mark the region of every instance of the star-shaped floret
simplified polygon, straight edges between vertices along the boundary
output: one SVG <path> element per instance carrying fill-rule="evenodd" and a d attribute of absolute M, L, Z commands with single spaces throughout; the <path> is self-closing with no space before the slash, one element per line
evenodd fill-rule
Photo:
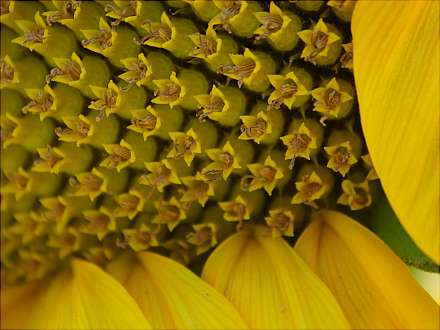
<path fill-rule="evenodd" d="M 365 180 L 361 182 L 355 182 L 351 180 L 344 180 L 341 185 L 343 192 L 337 201 L 340 204 L 349 206 L 352 211 L 360 210 L 367 207 L 371 205 L 372 201 L 372 198 L 369 185 L 369 181 Z"/>

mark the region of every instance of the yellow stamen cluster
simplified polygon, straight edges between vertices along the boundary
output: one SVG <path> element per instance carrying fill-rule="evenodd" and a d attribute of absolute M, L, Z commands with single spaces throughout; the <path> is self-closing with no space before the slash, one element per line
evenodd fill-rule
<path fill-rule="evenodd" d="M 212 1 L 209 12 L 203 12 L 189 0 L 180 3 L 187 8 L 174 12 L 165 1 L 87 1 L 65 0 L 29 5 L 27 19 L 9 20 L 12 1 L 1 1 L 1 29 L 10 34 L 13 45 L 1 50 L 1 146 L 3 154 L 1 165 L 1 280 L 7 284 L 43 277 L 74 255 L 103 265 L 124 251 L 139 251 L 153 248 L 189 265 L 241 227 L 259 223 L 270 227 L 273 236 L 294 237 L 314 208 L 343 207 L 356 212 L 373 204 L 375 173 L 365 148 L 359 126 L 352 73 L 353 50 L 350 32 L 337 20 L 349 20 L 351 7 L 332 1 L 310 10 L 300 2 Z M 322 15 L 324 5 L 336 15 Z"/>

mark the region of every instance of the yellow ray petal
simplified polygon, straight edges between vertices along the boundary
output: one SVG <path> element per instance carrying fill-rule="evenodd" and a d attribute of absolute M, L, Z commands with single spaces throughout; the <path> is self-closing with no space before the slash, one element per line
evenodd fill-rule
<path fill-rule="evenodd" d="M 72 264 L 72 271 L 65 271 L 52 278 L 47 279 L 38 283 L 38 288 L 29 284 L 24 287 L 8 289 L 2 295 L 2 328 L 33 329 L 151 329 L 135 302 L 118 282 L 94 265 L 85 261 L 75 260 Z M 4 295 L 8 297 L 10 304 L 6 303 L 6 308 L 4 312 L 3 299 Z M 16 318 L 26 316 L 22 323 L 18 323 Z M 12 303 L 17 306 L 18 312 L 12 308 L 8 308 Z"/>
<path fill-rule="evenodd" d="M 232 236 L 221 244 L 213 253 L 206 263 L 202 277 L 222 293 L 234 304 L 251 328 L 260 329 L 343 329 L 349 327 L 340 308 L 326 286 L 319 279 L 305 264 L 282 238 L 272 238 L 270 229 L 263 227 L 258 227 L 254 229 L 246 229 Z"/>
<path fill-rule="evenodd" d="M 0 306 L 1 308 L 0 329 L 24 329 L 26 326 L 27 320 L 32 309 L 33 297 L 38 292 L 38 288 L 41 283 L 36 281 L 22 285 L 9 288 L 2 288 L 1 293 L 1 302 Z"/>
<path fill-rule="evenodd" d="M 186 268 L 172 260 L 154 253 L 140 252 L 137 257 L 125 255 L 109 266 L 108 271 L 122 283 L 137 302 L 147 318 L 155 329 L 246 329 L 247 327 L 236 310 L 224 297 Z"/>
<path fill-rule="evenodd" d="M 440 3 L 436 1 L 359 1 L 356 6 L 352 22 L 354 53 L 354 71 L 359 99 L 362 125 L 372 160 L 392 206 L 405 228 L 420 248 L 438 263 L 440 262 L 439 189 L 439 91 L 439 19 Z"/>
<path fill-rule="evenodd" d="M 296 244 L 295 249 L 329 287 L 341 305 L 352 327 L 358 329 L 437 329 L 439 324 L 439 307 L 434 301 L 417 283 L 405 265 L 382 241 L 361 225 L 341 213 L 330 211 L 322 211 L 315 216 L 315 221 L 310 224 L 303 233 Z"/>

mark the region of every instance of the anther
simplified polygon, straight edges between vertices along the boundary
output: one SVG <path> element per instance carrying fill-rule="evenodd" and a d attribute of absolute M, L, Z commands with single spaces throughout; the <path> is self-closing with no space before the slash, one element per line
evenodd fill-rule
<path fill-rule="evenodd" d="M 9 13 L 10 2 L 12 1 L 8 0 L 3 0 L 5 1 L 0 1 L 0 11 L 1 15 L 5 15 Z"/>
<path fill-rule="evenodd" d="M 262 28 L 262 33 L 258 35 L 256 39 L 261 39 L 266 38 L 271 35 L 271 34 L 280 30 L 282 26 L 283 22 L 283 18 L 278 15 L 273 15 L 269 14 L 261 18 L 261 24 L 262 22 L 261 30 Z"/>
<path fill-rule="evenodd" d="M 24 43 L 42 43 L 44 40 L 44 29 L 38 29 L 36 30 L 29 30 L 24 33 Z"/>
<path fill-rule="evenodd" d="M 265 134 L 267 126 L 267 122 L 263 119 L 259 118 L 257 118 L 253 124 L 242 124 L 240 128 L 242 133 L 244 133 L 250 138 L 256 138 L 260 137 Z"/>
<path fill-rule="evenodd" d="M 8 64 L 4 59 L 0 59 L 0 79 L 2 83 L 7 84 L 11 83 L 13 81 L 14 77 L 14 71 L 13 67 Z"/>
<path fill-rule="evenodd" d="M 81 2 L 80 0 L 69 0 L 64 3 L 62 10 L 55 11 L 50 13 L 51 14 L 46 17 L 46 21 L 49 26 L 61 20 L 61 19 L 65 19 L 74 18 L 74 16 L 76 9 L 80 6 Z"/>
<path fill-rule="evenodd" d="M 246 60 L 239 64 L 235 65 L 221 65 L 218 70 L 220 74 L 231 75 L 235 76 L 238 81 L 238 86 L 241 88 L 244 82 L 244 79 L 248 77 L 254 72 L 256 65 L 255 61 L 251 59 L 246 59 Z"/>
<path fill-rule="evenodd" d="M 145 26 L 147 31 L 150 35 L 147 35 L 143 41 L 144 42 L 148 40 L 151 40 L 159 43 L 162 44 L 166 42 L 171 40 L 172 32 L 168 25 L 163 24 L 159 23 L 154 23 L 150 21 L 147 21 Z"/>
<path fill-rule="evenodd" d="M 175 151 L 175 159 L 182 159 L 186 153 L 191 152 L 192 152 L 196 145 L 196 142 L 193 137 L 189 136 L 190 135 L 185 135 L 175 140 L 173 147 Z"/>
<path fill-rule="evenodd" d="M 193 50 L 193 55 L 195 56 L 200 55 L 206 58 L 211 55 L 215 53 L 217 49 L 217 45 L 216 41 L 209 37 L 205 35 L 198 33 L 198 43 L 194 49 Z"/>
<path fill-rule="evenodd" d="M 143 130 L 147 130 L 150 131 L 154 129 L 155 129 L 157 121 L 157 117 L 150 113 L 147 113 L 144 117 L 140 118 L 133 118 L 131 121 L 132 124 L 137 127 Z"/>
<path fill-rule="evenodd" d="M 81 42 L 83 46 L 87 46 L 93 44 L 97 45 L 101 51 L 102 51 L 112 46 L 112 39 L 111 41 L 112 36 L 112 32 L 108 30 L 102 29 L 101 29 L 92 38 L 83 40 Z"/>
<path fill-rule="evenodd" d="M 170 81 L 170 82 L 161 88 L 155 90 L 154 92 L 154 96 L 157 96 L 162 98 L 168 101 L 174 101 L 178 99 L 180 95 L 181 91 L 181 87 L 177 84 Z"/>
<path fill-rule="evenodd" d="M 232 33 L 231 26 L 229 22 L 231 18 L 235 16 L 239 13 L 241 8 L 241 4 L 240 1 L 225 1 L 225 7 L 224 7 L 219 15 L 219 19 L 220 23 L 227 32 L 231 34 Z"/>
<path fill-rule="evenodd" d="M 23 113 L 31 112 L 34 113 L 42 113 L 46 112 L 52 107 L 54 100 L 52 96 L 44 91 L 39 91 L 32 100 L 32 101 L 22 108 Z"/>
<path fill-rule="evenodd" d="M 214 95 L 210 95 L 210 99 L 208 103 L 204 104 L 203 103 L 200 107 L 201 111 L 197 112 L 196 117 L 202 122 L 204 122 L 209 116 L 211 114 L 215 112 L 221 112 L 225 105 L 224 101 L 219 97 Z"/>

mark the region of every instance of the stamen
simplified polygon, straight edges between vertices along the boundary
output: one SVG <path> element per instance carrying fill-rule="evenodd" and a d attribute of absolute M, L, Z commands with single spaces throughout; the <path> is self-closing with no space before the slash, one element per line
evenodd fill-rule
<path fill-rule="evenodd" d="M 18 125 L 13 121 L 6 117 L 4 118 L 3 118 L 1 122 L 0 135 L 0 141 L 4 142 L 12 137 L 14 131 Z"/>
<path fill-rule="evenodd" d="M 63 157 L 62 157 L 55 152 L 51 146 L 47 146 L 43 151 L 39 150 L 39 154 L 41 158 L 34 161 L 34 165 L 37 166 L 43 165 L 47 165 L 48 169 L 53 169 L 57 163 L 63 160 Z"/>
<path fill-rule="evenodd" d="M 206 197 L 209 189 L 209 184 L 206 182 L 199 180 L 195 180 L 190 187 L 186 190 L 184 194 L 186 202 L 187 201 L 195 201 L 202 198 Z"/>
<path fill-rule="evenodd" d="M 112 46 L 112 39 L 111 41 L 112 36 L 112 32 L 108 30 L 101 29 L 92 38 L 84 40 L 82 40 L 82 44 L 83 46 L 87 46 L 93 44 L 97 45 L 101 51 L 102 51 Z"/>
<path fill-rule="evenodd" d="M 314 48 L 308 57 L 307 60 L 313 63 L 315 62 L 314 60 L 319 54 L 322 51 L 327 47 L 328 39 L 328 35 L 325 33 L 316 29 L 312 31 L 311 42 L 311 46 Z"/>
<path fill-rule="evenodd" d="M 309 199 L 317 192 L 322 188 L 322 185 L 320 183 L 314 182 L 308 182 L 304 187 L 304 188 L 302 191 L 304 195 L 307 200 Z"/>
<path fill-rule="evenodd" d="M 258 168 L 252 170 L 253 175 L 249 175 L 242 177 L 240 184 L 242 190 L 247 190 L 251 191 L 259 189 L 264 187 L 265 191 L 266 190 L 270 195 L 274 187 L 268 187 L 274 183 L 277 172 L 277 169 L 271 166 L 266 165 L 261 167 L 258 163 Z"/>
<path fill-rule="evenodd" d="M 243 63 L 236 65 L 221 65 L 218 70 L 219 70 L 219 73 L 223 74 L 236 76 L 236 78 L 238 82 L 239 87 L 241 87 L 245 78 L 249 77 L 253 72 L 255 70 L 256 64 L 254 60 L 250 59 L 246 59 Z"/>
<path fill-rule="evenodd" d="M 298 92 L 298 88 L 297 84 L 293 81 L 289 79 L 282 85 L 280 89 L 279 88 L 280 95 L 279 97 L 271 101 L 270 106 L 276 109 L 279 109 L 284 101 L 284 100 L 288 99 L 292 97 Z"/>
<path fill-rule="evenodd" d="M 127 148 L 122 146 L 116 145 L 114 145 L 112 152 L 107 159 L 108 159 L 106 166 L 112 169 L 117 168 L 120 164 L 128 161 L 131 157 L 131 151 Z"/>
<path fill-rule="evenodd" d="M 260 179 L 265 184 L 270 183 L 275 179 L 276 171 L 277 173 L 276 169 L 270 166 L 265 166 L 260 169 L 258 174 Z"/>
<path fill-rule="evenodd" d="M 193 137 L 189 136 L 190 135 L 187 135 L 180 137 L 175 140 L 173 147 L 175 151 L 175 159 L 180 159 L 184 157 L 186 153 L 191 153 L 194 149 L 196 146 L 196 142 Z"/>
<path fill-rule="evenodd" d="M 325 101 L 328 108 L 332 110 L 339 106 L 341 101 L 341 94 L 337 91 L 331 88 L 329 88 L 326 92 L 325 97 Z"/>
<path fill-rule="evenodd" d="M 279 230 L 281 232 L 285 232 L 288 228 L 291 223 L 291 218 L 282 212 L 278 213 L 272 217 L 272 221 L 270 225 L 270 226 L 275 228 Z"/>
<path fill-rule="evenodd" d="M 368 202 L 369 201 L 368 194 L 365 189 L 364 189 L 360 187 L 355 187 L 354 190 L 355 194 L 354 199 L 353 197 L 355 203 L 359 205 L 366 205 Z"/>
<path fill-rule="evenodd" d="M 8 14 L 9 12 L 10 0 L 3 0 L 1 1 L 0 2 L 0 14 L 3 15 Z"/>
<path fill-rule="evenodd" d="M 308 135 L 304 134 L 294 133 L 288 143 L 288 147 L 293 153 L 297 154 L 304 151 L 308 148 L 309 143 L 311 142 L 311 138 Z"/>
<path fill-rule="evenodd" d="M 168 204 L 164 204 L 166 205 L 161 205 L 158 209 L 157 220 L 160 220 L 157 222 L 164 223 L 174 223 L 178 221 L 180 217 L 180 211 L 178 207 L 174 205 Z"/>
<path fill-rule="evenodd" d="M 114 112 L 113 111 L 116 106 L 116 104 L 118 96 L 112 89 L 108 88 L 107 88 L 104 93 L 103 98 L 98 100 L 94 101 L 91 102 L 91 106 L 92 106 L 97 109 L 100 113 L 98 117 L 97 116 L 96 121 L 100 121 L 104 118 L 105 112 L 107 109 L 111 112 Z"/>
<path fill-rule="evenodd" d="M 264 119 L 259 118 L 252 124 L 242 124 L 241 127 L 241 132 L 245 133 L 249 138 L 258 138 L 265 134 L 266 133 L 267 123 Z"/>
<path fill-rule="evenodd" d="M 98 233 L 102 232 L 107 231 L 108 227 L 108 226 L 111 221 L 110 217 L 102 213 L 99 213 L 92 217 L 92 216 L 86 217 L 86 219 L 90 221 L 90 223 L 88 227 L 88 230 L 92 232 Z"/>
<path fill-rule="evenodd" d="M 164 24 L 156 23 L 154 24 L 153 22 L 149 21 L 148 23 L 147 21 L 146 29 L 149 34 L 148 36 L 143 37 L 143 42 L 150 40 L 157 42 L 161 44 L 166 43 L 166 42 L 171 40 L 172 32 L 168 25 Z"/>
<path fill-rule="evenodd" d="M 216 41 L 209 37 L 205 35 L 199 33 L 198 36 L 198 43 L 194 49 L 193 51 L 193 55 L 195 56 L 200 55 L 206 58 L 211 55 L 215 53 L 217 49 L 217 45 Z"/>
<path fill-rule="evenodd" d="M 350 180 L 344 180 L 341 185 L 343 191 L 342 195 L 338 198 L 337 202 L 340 204 L 346 205 L 350 207 L 350 209 L 354 211 L 363 209 L 371 205 L 372 198 L 368 181 L 366 180 L 362 182 L 354 182 Z"/>
<path fill-rule="evenodd" d="M 140 118 L 133 118 L 131 121 L 132 124 L 140 129 L 150 131 L 155 129 L 156 127 L 157 121 L 157 117 L 150 113 L 147 113 L 144 117 Z"/>
<path fill-rule="evenodd" d="M 144 62 L 139 59 L 135 59 L 127 66 L 128 72 L 132 73 L 132 76 L 123 79 L 128 83 L 133 84 L 141 80 L 146 77 L 148 71 L 148 67 L 146 66 Z"/>
<path fill-rule="evenodd" d="M 168 83 L 163 87 L 155 90 L 154 92 L 154 96 L 157 96 L 162 98 L 168 101 L 169 102 L 176 101 L 180 96 L 181 91 L 181 87 L 177 84 L 171 81 Z"/>
<path fill-rule="evenodd" d="M 70 19 L 74 18 L 74 14 L 77 8 L 80 6 L 81 2 L 80 0 L 69 0 L 65 2 L 65 3 L 62 10 L 56 11 L 47 16 L 46 20 L 48 25 L 52 25 L 53 23 L 57 22 L 62 19 Z"/>
<path fill-rule="evenodd" d="M 18 172 L 13 172 L 7 175 L 8 181 L 17 187 L 20 191 L 25 190 L 29 182 L 29 178 L 23 175 Z"/>
<path fill-rule="evenodd" d="M 281 16 L 277 15 L 269 15 L 271 14 L 264 16 L 261 20 L 263 33 L 257 36 L 257 40 L 260 39 L 266 38 L 272 34 L 272 33 L 276 32 L 281 29 L 283 22 L 283 20 Z"/>
<path fill-rule="evenodd" d="M 309 145 L 312 140 L 307 134 L 299 133 L 293 133 L 283 140 L 283 142 L 287 147 L 286 155 L 287 153 L 292 157 L 289 165 L 289 169 L 293 169 L 295 160 L 299 155 L 304 154 L 308 151 Z"/>
<path fill-rule="evenodd" d="M 140 198 L 137 196 L 129 194 L 121 196 L 118 200 L 119 208 L 123 211 L 129 213 L 129 212 L 133 212 L 138 206 L 140 202 Z"/>
<path fill-rule="evenodd" d="M 304 199 L 304 204 L 308 205 L 314 208 L 318 208 L 318 206 L 314 200 L 314 195 L 321 190 L 322 186 L 320 183 L 314 182 L 307 182 L 303 187 L 301 191 L 302 194 Z"/>
<path fill-rule="evenodd" d="M 14 70 L 4 59 L 0 59 L 0 77 L 2 84 L 7 84 L 11 83 L 14 77 Z"/>
<path fill-rule="evenodd" d="M 55 77 L 61 75 L 65 75 L 69 77 L 71 81 L 76 81 L 80 79 L 81 71 L 82 71 L 80 65 L 74 61 L 70 59 L 68 59 L 64 64 L 63 68 L 55 68 L 51 69 L 49 74 L 46 80 L 50 80 Z"/>
<path fill-rule="evenodd" d="M 213 95 L 210 95 L 210 99 L 209 103 L 201 105 L 201 109 L 196 115 L 198 119 L 202 122 L 204 122 L 209 115 L 215 112 L 221 112 L 223 109 L 225 104 L 221 98 L 217 96 Z"/>
<path fill-rule="evenodd" d="M 232 33 L 231 26 L 229 22 L 230 19 L 239 13 L 241 8 L 241 4 L 240 1 L 234 1 L 226 0 L 228 1 L 224 1 L 225 7 L 221 12 L 219 17 L 220 23 L 223 27 L 228 33 Z"/>
<path fill-rule="evenodd" d="M 327 186 L 323 183 L 321 178 L 314 172 L 310 173 L 312 174 L 304 175 L 301 180 L 296 182 L 295 185 L 298 191 L 294 196 L 292 200 L 292 204 L 299 204 L 303 203 L 314 208 L 318 208 L 316 201 L 322 197 L 326 192 Z"/>
<path fill-rule="evenodd" d="M 229 217 L 230 219 L 234 219 L 237 221 L 242 221 L 245 219 L 246 213 L 246 205 L 243 204 L 238 202 L 231 202 L 226 204 L 222 207 L 226 214 L 225 216 Z"/>
<path fill-rule="evenodd" d="M 116 20 L 111 23 L 112 26 L 116 26 L 120 24 L 124 19 L 131 16 L 135 16 L 136 14 L 137 1 L 135 0 L 131 0 L 127 1 L 124 2 L 126 2 L 124 7 L 120 9 L 118 8 L 113 4 L 106 4 L 104 8 L 106 12 L 113 12 L 117 15 L 119 16 Z"/>
<path fill-rule="evenodd" d="M 100 190 L 103 183 L 104 183 L 103 179 L 99 177 L 92 173 L 86 173 L 86 174 L 75 179 L 72 176 L 69 181 L 69 184 L 75 188 L 77 193 L 80 192 L 87 193 L 87 194 L 99 191 Z"/>
<path fill-rule="evenodd" d="M 57 200 L 56 202 L 52 203 L 51 204 L 44 213 L 45 217 L 50 220 L 55 222 L 60 220 L 63 216 L 66 210 L 66 206 Z"/>
<path fill-rule="evenodd" d="M 196 245 L 202 245 L 210 240 L 212 236 L 212 231 L 210 227 L 205 227 L 193 233 L 190 233 L 187 237 L 188 241 Z"/>
<path fill-rule="evenodd" d="M 139 251 L 148 249 L 151 246 L 157 246 L 158 244 L 155 238 L 155 235 L 149 227 L 143 225 L 139 228 L 127 229 L 123 231 L 124 236 L 127 243 L 133 250 L 137 252 Z"/>
<path fill-rule="evenodd" d="M 351 156 L 351 154 L 347 148 L 345 147 L 338 147 L 336 151 L 332 156 L 336 170 L 338 170 L 343 167 L 347 165 L 349 160 Z"/>
<path fill-rule="evenodd" d="M 44 40 L 44 29 L 40 29 L 42 28 L 35 30 L 29 30 L 24 33 L 24 39 L 25 37 L 24 43 L 42 43 Z"/>
<path fill-rule="evenodd" d="M 218 156 L 220 163 L 221 161 L 224 167 L 224 170 L 230 168 L 233 164 L 234 159 L 232 155 L 230 153 L 226 152 L 220 152 Z"/>
<path fill-rule="evenodd" d="M 32 113 L 37 113 L 37 114 L 46 112 L 52 107 L 54 100 L 52 96 L 52 95 L 43 91 L 39 91 L 36 95 L 34 99 L 24 107 L 22 109 L 23 113 L 31 112 Z"/>
<path fill-rule="evenodd" d="M 250 175 L 248 175 L 243 177 L 242 177 L 240 181 L 240 186 L 241 190 L 248 191 L 254 179 L 254 176 Z"/>
<path fill-rule="evenodd" d="M 351 68 L 352 66 L 353 57 L 353 53 L 351 52 L 346 52 L 341 56 L 340 60 L 342 69 L 343 68 Z"/>
<path fill-rule="evenodd" d="M 189 233 L 186 237 L 187 241 L 191 244 L 197 246 L 197 254 L 203 253 L 207 251 L 212 247 L 216 245 L 217 241 L 216 239 L 214 230 L 211 225 L 207 224 L 203 224 L 199 225 L 193 226 L 194 232 Z"/>
<path fill-rule="evenodd" d="M 152 185 L 159 186 L 163 185 L 167 183 L 168 183 L 169 176 L 171 175 L 171 170 L 168 169 L 165 165 L 161 165 L 154 171 L 148 176 L 150 181 Z"/>
<path fill-rule="evenodd" d="M 90 130 L 90 125 L 82 120 L 78 118 L 79 119 L 75 120 L 75 124 L 68 128 L 58 127 L 55 128 L 55 134 L 60 138 L 69 136 L 70 137 L 74 137 L 78 140 L 80 140 L 87 137 Z"/>
<path fill-rule="evenodd" d="M 223 173 L 223 169 L 204 169 L 202 170 L 202 174 L 207 180 L 208 181 L 215 181 L 221 178 Z"/>

